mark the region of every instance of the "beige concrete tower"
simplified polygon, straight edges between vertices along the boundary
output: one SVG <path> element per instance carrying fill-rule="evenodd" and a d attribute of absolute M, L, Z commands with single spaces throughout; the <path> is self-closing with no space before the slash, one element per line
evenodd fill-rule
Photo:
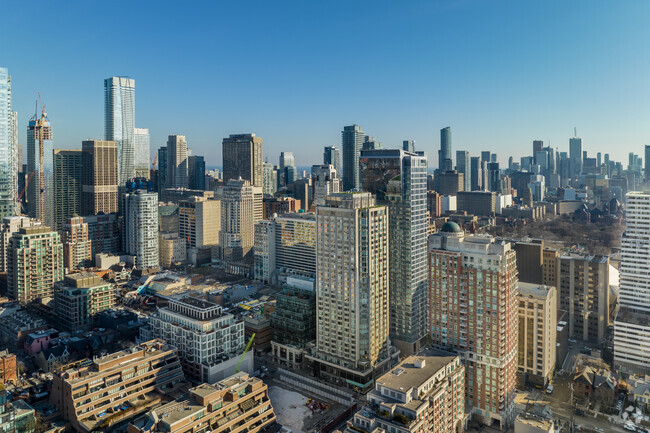
<path fill-rule="evenodd" d="M 317 355 L 312 360 L 319 376 L 334 380 L 344 378 L 347 383 L 361 390 L 371 389 L 373 381 L 373 371 L 381 367 L 388 358 L 389 312 L 389 298 L 388 212 L 386 207 L 376 205 L 374 196 L 369 193 L 337 193 L 327 197 L 325 205 L 317 208 L 316 284 L 317 302 Z"/>

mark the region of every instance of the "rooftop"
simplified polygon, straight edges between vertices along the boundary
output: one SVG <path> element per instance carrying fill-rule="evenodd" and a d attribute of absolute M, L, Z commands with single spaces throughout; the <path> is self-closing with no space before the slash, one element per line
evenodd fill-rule
<path fill-rule="evenodd" d="M 526 296 L 530 296 L 538 298 L 547 298 L 552 289 L 555 289 L 551 286 L 547 286 L 542 284 L 527 283 L 519 281 L 518 280 L 517 285 L 520 294 Z"/>
<path fill-rule="evenodd" d="M 451 362 L 455 360 L 458 356 L 444 356 L 436 355 L 438 352 L 431 350 L 425 350 L 416 355 L 408 357 L 397 366 L 387 373 L 377 379 L 377 383 L 392 389 L 406 391 L 409 389 L 416 388 Z"/>

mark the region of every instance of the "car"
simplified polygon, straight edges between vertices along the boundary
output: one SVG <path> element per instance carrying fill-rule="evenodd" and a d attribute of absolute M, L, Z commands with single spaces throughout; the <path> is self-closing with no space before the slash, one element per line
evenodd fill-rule
<path fill-rule="evenodd" d="M 584 416 L 585 414 L 584 410 L 580 409 L 575 409 L 575 414 L 579 416 Z"/>
<path fill-rule="evenodd" d="M 634 425 L 630 424 L 626 424 L 622 427 L 625 429 L 629 431 L 637 432 L 636 431 L 636 427 Z"/>
<path fill-rule="evenodd" d="M 577 341 L 577 340 L 570 338 L 568 340 L 569 343 L 576 343 Z"/>
<path fill-rule="evenodd" d="M 599 427 L 593 427 L 593 431 L 594 430 L 598 432 L 604 432 L 604 429 Z"/>
<path fill-rule="evenodd" d="M 546 389 L 546 393 L 548 394 L 552 394 L 552 393 L 554 389 L 553 385 L 548 385 Z"/>

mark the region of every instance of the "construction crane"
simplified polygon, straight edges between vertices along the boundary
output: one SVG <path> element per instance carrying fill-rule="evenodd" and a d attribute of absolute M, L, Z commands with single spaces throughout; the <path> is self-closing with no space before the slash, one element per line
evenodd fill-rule
<path fill-rule="evenodd" d="M 35 169 L 34 171 L 32 171 L 25 185 L 20 193 L 17 197 L 16 202 L 20 204 L 23 196 L 36 171 Z"/>
<path fill-rule="evenodd" d="M 254 338 L 256 334 L 254 333 L 253 333 L 236 367 L 234 372 L 235 374 L 239 372 L 240 371 L 240 367 L 245 357 L 245 356 L 250 349 L 252 345 Z"/>
<path fill-rule="evenodd" d="M 155 171 L 156 169 L 157 164 L 157 160 L 158 154 L 156 153 L 153 160 L 152 165 L 152 170 Z"/>

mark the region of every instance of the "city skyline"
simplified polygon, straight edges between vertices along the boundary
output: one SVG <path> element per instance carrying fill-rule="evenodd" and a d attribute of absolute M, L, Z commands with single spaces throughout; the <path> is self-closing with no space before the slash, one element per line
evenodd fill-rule
<path fill-rule="evenodd" d="M 299 166 L 321 163 L 315 154 L 325 146 L 340 145 L 340 128 L 356 123 L 391 149 L 408 139 L 415 140 L 417 150 L 425 150 L 432 162 L 439 147 L 438 131 L 447 125 L 452 127 L 455 148 L 475 154 L 486 148 L 502 156 L 510 148 L 515 158 L 527 154 L 530 141 L 540 139 L 565 152 L 575 126 L 589 152 L 610 152 L 613 159 L 624 160 L 629 150 L 641 155 L 650 133 L 643 120 L 650 115 L 650 86 L 643 79 L 650 65 L 639 44 L 650 35 L 643 23 L 650 6 L 636 1 L 626 9 L 584 2 L 531 4 L 504 2 L 496 6 L 470 2 L 419 2 L 370 8 L 363 2 L 349 6 L 349 17 L 316 6 L 244 8 L 240 5 L 209 6 L 205 18 L 161 4 L 153 15 L 144 3 L 114 23 L 117 30 L 139 23 L 141 33 L 118 32 L 108 53 L 98 49 L 110 41 L 108 35 L 78 40 L 71 32 L 83 32 L 97 12 L 94 5 L 74 4 L 52 10 L 53 18 L 41 28 L 58 49 L 43 54 L 54 67 L 45 75 L 35 59 L 27 57 L 22 47 L 40 36 L 18 26 L 30 9 L 8 4 L 5 12 L 16 18 L 8 21 L 3 33 L 11 34 L 3 54 L 3 64 L 12 76 L 14 107 L 22 126 L 33 113 L 33 104 L 39 90 L 48 108 L 60 148 L 78 148 L 84 138 L 103 138 L 102 79 L 123 74 L 138 80 L 138 123 L 151 129 L 152 154 L 172 134 L 184 134 L 195 153 L 205 155 L 207 166 L 219 165 L 221 158 L 220 140 L 227 135 L 252 132 L 266 140 L 265 158 L 273 162 L 281 151 L 293 151 Z M 353 30 L 340 32 L 352 23 L 355 15 L 382 24 L 383 31 L 370 36 Z M 251 34 L 237 38 L 228 37 L 244 15 L 252 27 L 261 26 L 268 41 Z M 170 35 L 155 28 L 155 23 L 173 15 L 183 30 Z M 253 60 L 260 65 L 248 72 L 221 67 L 224 62 Z M 380 68 L 349 67 L 350 54 Z M 214 30 L 205 19 L 215 13 L 226 18 Z M 176 53 L 178 66 L 168 67 L 168 53 Z M 25 128 L 19 126 L 19 142 L 25 147 Z M 210 56 L 194 55 L 208 47 L 213 50 Z M 205 128 L 206 117 L 213 118 L 211 128 Z M 189 13 L 198 23 L 186 24 Z M 169 80 L 178 80 L 179 86 L 168 86 Z M 312 29 L 315 18 L 322 22 Z"/>

